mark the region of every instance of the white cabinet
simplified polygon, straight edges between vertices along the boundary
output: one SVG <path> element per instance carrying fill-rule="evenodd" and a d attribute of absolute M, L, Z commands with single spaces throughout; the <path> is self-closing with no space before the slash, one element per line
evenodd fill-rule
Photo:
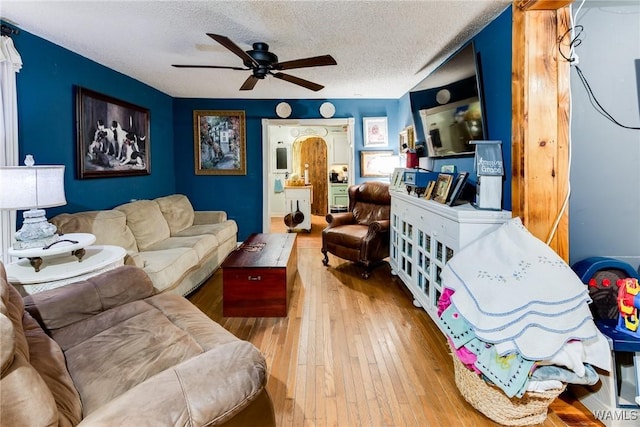
<path fill-rule="evenodd" d="M 285 206 L 286 214 L 293 214 L 298 211 L 302 212 L 303 218 L 302 222 L 295 224 L 288 228 L 288 232 L 297 229 L 302 229 L 308 232 L 311 232 L 311 203 L 313 199 L 312 190 L 312 186 L 285 186 L 284 190 L 285 196 Z"/>
<path fill-rule="evenodd" d="M 427 200 L 398 191 L 391 191 L 391 206 L 390 261 L 392 273 L 398 275 L 414 297 L 414 305 L 421 307 L 435 320 L 437 316 L 437 304 L 442 291 L 441 273 L 446 263 L 454 256 L 456 252 L 476 239 L 494 230 L 511 218 L 511 211 L 498 211 L 478 210 L 468 204 L 451 207 L 431 200 Z"/>
<path fill-rule="evenodd" d="M 346 135 L 342 135 L 338 136 L 334 136 L 331 141 L 331 151 L 329 157 L 329 165 L 338 164 L 349 164 L 349 155 L 350 149 L 348 139 Z"/>

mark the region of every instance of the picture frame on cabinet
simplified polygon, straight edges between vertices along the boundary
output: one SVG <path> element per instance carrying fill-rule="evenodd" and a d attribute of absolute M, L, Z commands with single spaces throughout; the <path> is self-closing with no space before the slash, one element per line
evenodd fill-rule
<path fill-rule="evenodd" d="M 364 147 L 384 147 L 388 146 L 388 136 L 387 117 L 363 117 L 363 127 Z"/>
<path fill-rule="evenodd" d="M 193 110 L 195 175 L 246 175 L 246 157 L 245 112 L 240 110 L 223 111 Z"/>
<path fill-rule="evenodd" d="M 394 190 L 399 191 L 403 190 L 404 180 L 404 176 L 405 168 L 395 168 L 393 172 L 390 184 L 390 189 Z"/>
<path fill-rule="evenodd" d="M 436 181 L 430 181 L 427 186 L 426 191 L 425 189 L 425 194 L 424 198 L 428 200 L 431 200 L 433 197 L 433 191 L 436 186 Z"/>
<path fill-rule="evenodd" d="M 101 178 L 146 175 L 150 175 L 150 114 L 148 109 L 75 85 L 76 145 L 77 175 L 79 179 Z"/>
<path fill-rule="evenodd" d="M 433 200 L 440 203 L 444 204 L 447 200 L 453 179 L 453 176 L 449 174 L 443 174 L 439 174 L 435 184 Z"/>
<path fill-rule="evenodd" d="M 464 187 L 466 183 L 469 173 L 467 172 L 460 172 L 453 181 L 451 190 L 446 204 L 450 206 L 455 206 L 456 202 L 460 197 L 463 192 Z"/>

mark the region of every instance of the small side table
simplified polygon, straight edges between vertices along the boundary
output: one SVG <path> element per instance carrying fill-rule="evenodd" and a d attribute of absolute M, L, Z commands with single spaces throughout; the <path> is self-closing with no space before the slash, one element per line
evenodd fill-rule
<path fill-rule="evenodd" d="M 48 258 L 41 268 L 39 272 L 35 271 L 28 259 L 22 259 L 17 262 L 6 265 L 6 269 L 8 281 L 24 296 L 67 285 L 96 275 L 123 265 L 126 251 L 123 247 L 107 245 L 102 246 L 97 245 L 84 248 L 85 252 L 82 262 L 78 262 L 76 255 L 68 254 Z"/>
<path fill-rule="evenodd" d="M 51 257 L 67 253 L 70 253 L 76 257 L 78 261 L 82 261 L 82 259 L 85 254 L 85 248 L 95 242 L 96 238 L 93 234 L 85 233 L 69 233 L 60 236 L 58 241 L 47 247 L 43 247 L 24 249 L 17 249 L 9 248 L 8 254 L 15 257 L 24 258 L 28 259 L 35 272 L 39 272 L 43 262 L 42 258 Z"/>

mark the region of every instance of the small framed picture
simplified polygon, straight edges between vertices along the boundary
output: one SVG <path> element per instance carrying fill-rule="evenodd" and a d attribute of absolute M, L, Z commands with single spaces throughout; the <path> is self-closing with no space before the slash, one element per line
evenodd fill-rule
<path fill-rule="evenodd" d="M 390 187 L 393 190 L 402 190 L 403 185 L 404 181 L 404 174 L 405 168 L 395 168 L 391 178 Z"/>
<path fill-rule="evenodd" d="M 424 198 L 428 200 L 431 200 L 433 196 L 433 191 L 436 185 L 436 181 L 430 181 L 428 184 L 426 189 Z"/>
<path fill-rule="evenodd" d="M 434 200 L 438 202 L 443 204 L 447 201 L 453 178 L 453 176 L 449 174 L 443 174 L 439 174 L 435 185 L 434 194 Z"/>
<path fill-rule="evenodd" d="M 452 188 L 450 192 L 449 197 L 446 203 L 450 206 L 455 206 L 456 202 L 462 193 L 468 177 L 468 172 L 460 172 L 456 177 L 452 184 Z"/>
<path fill-rule="evenodd" d="M 388 146 L 388 138 L 387 117 L 365 117 L 363 120 L 363 125 L 364 147 L 384 147 Z"/>

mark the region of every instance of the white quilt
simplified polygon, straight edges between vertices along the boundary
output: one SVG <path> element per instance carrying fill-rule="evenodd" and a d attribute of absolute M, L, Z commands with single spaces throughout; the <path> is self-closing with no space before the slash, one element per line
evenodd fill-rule
<path fill-rule="evenodd" d="M 519 218 L 514 218 L 492 233 L 477 240 L 459 251 L 443 269 L 442 277 L 443 285 L 454 290 L 452 300 L 462 316 L 471 324 L 478 338 L 491 343 L 503 343 L 500 347 L 503 351 L 513 345 L 522 356 L 531 360 L 543 360 L 552 358 L 570 340 L 602 341 L 595 348 L 603 348 L 606 341 L 593 322 L 588 305 L 590 301 L 587 288 L 567 264 L 549 247 L 530 233 L 522 224 Z"/>

